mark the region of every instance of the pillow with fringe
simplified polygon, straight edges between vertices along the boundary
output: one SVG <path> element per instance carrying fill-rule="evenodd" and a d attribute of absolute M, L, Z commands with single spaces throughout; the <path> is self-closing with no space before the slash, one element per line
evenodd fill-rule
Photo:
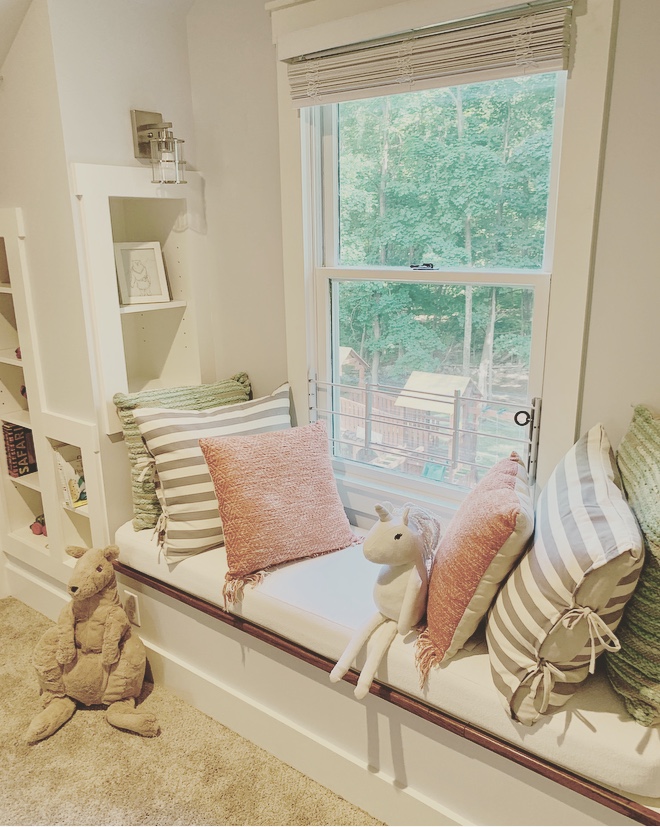
<path fill-rule="evenodd" d="M 360 541 L 352 531 L 339 496 L 332 468 L 325 424 L 321 421 L 309 425 L 264 434 L 218 438 L 201 438 L 200 444 L 213 480 L 224 530 L 228 567 L 223 593 L 227 604 L 240 601 L 245 583 L 260 583 L 266 569 L 280 563 L 315 556 L 342 549 Z"/>
<path fill-rule="evenodd" d="M 466 498 L 448 526 L 439 544 L 431 570 L 427 611 L 427 628 L 416 641 L 415 652 L 421 686 L 425 683 L 431 668 L 451 659 L 466 643 L 490 608 L 499 588 L 521 556 L 532 534 L 534 523 L 534 508 L 526 468 L 517 454 L 512 451 L 511 456 L 496 463 Z"/>

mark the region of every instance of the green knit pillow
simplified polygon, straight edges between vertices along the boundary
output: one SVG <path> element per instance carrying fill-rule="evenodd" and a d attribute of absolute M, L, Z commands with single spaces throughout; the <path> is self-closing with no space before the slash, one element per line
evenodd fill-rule
<path fill-rule="evenodd" d="M 239 373 L 229 379 L 210 384 L 169 388 L 156 388 L 128 394 L 116 393 L 113 398 L 122 427 L 131 467 L 132 496 L 134 513 L 133 526 L 136 531 L 155 527 L 162 510 L 157 498 L 154 476 L 154 467 L 133 414 L 134 409 L 155 407 L 182 410 L 203 410 L 224 405 L 248 401 L 251 393 L 250 381 L 246 373 Z"/>
<path fill-rule="evenodd" d="M 660 722 L 660 422 L 644 405 L 635 408 L 631 425 L 619 446 L 617 460 L 630 506 L 634 512 L 644 536 L 646 557 L 637 588 L 627 605 L 622 623 L 617 633 L 621 646 L 620 652 L 606 654 L 607 673 L 613 687 L 623 697 L 627 710 L 636 721 L 645 726 L 651 726 Z"/>

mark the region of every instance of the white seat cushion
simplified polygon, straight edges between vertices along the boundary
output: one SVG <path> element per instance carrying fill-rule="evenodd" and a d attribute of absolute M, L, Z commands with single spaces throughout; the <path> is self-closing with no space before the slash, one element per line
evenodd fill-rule
<path fill-rule="evenodd" d="M 500 701 L 491 676 L 488 656 L 484 642 L 461 652 L 449 662 L 431 670 L 425 689 L 420 691 L 414 660 L 415 633 L 403 638 L 397 635 L 377 674 L 378 679 L 403 692 L 536 755 L 597 782 L 636 795 L 660 799 L 660 732 L 639 726 L 628 714 L 602 674 L 593 675 L 559 712 L 528 728 L 510 719 Z M 378 567 L 365 559 L 359 545 L 341 551 L 283 565 L 271 572 L 257 588 L 246 588 L 243 603 L 233 605 L 232 612 L 333 660 L 338 659 L 352 633 L 375 611 L 371 595 Z M 135 532 L 129 522 L 117 531 L 115 540 L 121 551 L 120 562 L 223 608 L 222 587 L 227 568 L 224 549 L 216 548 L 171 564 L 159 552 L 150 530 Z M 647 806 L 660 806 L 660 801 L 647 802 Z"/>

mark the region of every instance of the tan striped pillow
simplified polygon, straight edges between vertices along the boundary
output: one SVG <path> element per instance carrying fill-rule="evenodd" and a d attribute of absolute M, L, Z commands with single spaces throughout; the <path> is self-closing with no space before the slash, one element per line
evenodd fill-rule
<path fill-rule="evenodd" d="M 223 543 L 223 530 L 212 480 L 199 444 L 201 437 L 219 437 L 262 433 L 290 428 L 289 384 L 284 384 L 272 394 L 255 400 L 198 411 L 188 411 L 153 408 L 135 409 L 134 416 L 147 449 L 155 464 L 157 490 L 163 513 L 158 526 L 160 545 L 168 559 L 175 559 L 204 551 Z"/>
<path fill-rule="evenodd" d="M 538 501 L 533 546 L 503 587 L 488 618 L 487 637 L 493 680 L 514 720 L 531 726 L 542 714 L 557 711 L 595 668 L 595 660 L 606 648 L 612 652 L 620 648 L 615 633 L 625 605 L 637 583 L 643 559 L 642 539 L 634 517 L 623 496 L 611 446 L 602 426 L 598 424 L 577 442 L 555 469 Z"/>
<path fill-rule="evenodd" d="M 149 457 L 133 415 L 134 409 L 155 407 L 182 410 L 202 410 L 247 401 L 251 392 L 250 381 L 246 373 L 239 373 L 226 380 L 208 384 L 162 388 L 152 388 L 128 394 L 116 393 L 113 398 L 121 424 L 131 469 L 131 489 L 134 513 L 133 526 L 136 531 L 155 527 L 162 510 L 156 492 L 155 481 L 149 471 Z"/>

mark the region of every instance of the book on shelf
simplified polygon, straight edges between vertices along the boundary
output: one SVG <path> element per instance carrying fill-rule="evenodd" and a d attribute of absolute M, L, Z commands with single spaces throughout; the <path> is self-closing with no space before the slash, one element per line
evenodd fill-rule
<path fill-rule="evenodd" d="M 59 445 L 55 451 L 55 457 L 65 504 L 71 508 L 77 508 L 87 504 L 87 498 L 81 450 L 75 446 L 69 445 Z"/>
<path fill-rule="evenodd" d="M 17 478 L 37 471 L 37 465 L 32 432 L 29 428 L 4 421 L 2 426 L 8 472 L 11 477 Z"/>

